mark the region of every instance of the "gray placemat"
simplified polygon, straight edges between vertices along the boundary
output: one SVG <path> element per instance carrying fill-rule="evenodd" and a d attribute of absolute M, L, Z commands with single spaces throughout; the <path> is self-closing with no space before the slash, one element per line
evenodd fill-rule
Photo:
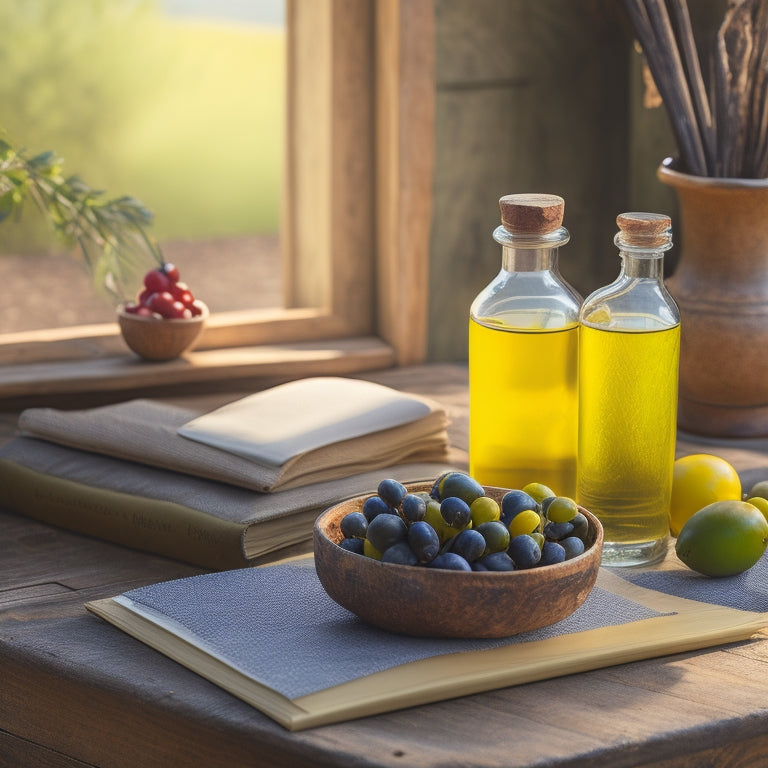
<path fill-rule="evenodd" d="M 247 675 L 292 699 L 405 663 L 437 655 L 487 649 L 637 621 L 662 614 L 596 586 L 576 613 L 554 625 L 509 638 L 484 640 L 415 638 L 389 633 L 365 623 L 329 598 L 316 575 L 313 560 L 257 568 L 213 573 L 143 587 L 125 593 L 124 597 L 140 605 L 153 620 L 170 619 L 176 631 Z"/>
<path fill-rule="evenodd" d="M 729 577 L 708 577 L 689 569 L 657 571 L 634 568 L 607 568 L 611 572 L 639 586 L 659 591 L 679 597 L 754 612 L 768 612 L 768 554 L 764 554 L 754 566 L 743 573 Z"/>

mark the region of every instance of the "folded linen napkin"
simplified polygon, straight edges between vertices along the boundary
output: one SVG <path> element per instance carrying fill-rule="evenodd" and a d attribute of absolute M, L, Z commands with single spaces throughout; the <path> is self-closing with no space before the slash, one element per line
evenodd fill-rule
<path fill-rule="evenodd" d="M 437 403 L 417 395 L 405 395 L 380 385 L 354 381 L 383 391 L 370 400 L 372 417 L 368 422 L 364 414 L 358 414 L 354 422 L 355 428 L 342 431 L 338 440 L 332 443 L 333 421 L 326 425 L 326 439 L 318 444 L 315 416 L 307 406 L 306 391 L 297 387 L 293 392 L 293 409 L 297 416 L 291 428 L 293 456 L 281 464 L 236 454 L 231 451 L 182 436 L 178 431 L 190 423 L 195 424 L 204 414 L 192 410 L 141 399 L 86 410 L 68 411 L 49 408 L 29 408 L 20 414 L 18 425 L 21 434 L 76 448 L 214 480 L 262 492 L 284 490 L 404 463 L 448 462 L 447 414 Z M 380 410 L 383 394 L 393 393 L 398 417 L 390 418 Z M 304 413 L 310 415 L 306 446 L 302 452 L 296 425 Z M 352 388 L 345 383 L 339 390 L 340 398 L 354 403 Z M 269 434 L 276 435 L 281 413 L 275 408 Z M 211 422 L 220 425 L 224 420 L 211 411 Z M 359 393 L 370 392 L 368 386 L 353 388 Z M 262 420 L 271 416 L 268 408 L 262 411 Z M 234 403 L 231 410 L 236 413 L 242 406 Z M 246 407 L 254 408 L 255 396 Z M 265 399 L 273 396 L 267 389 Z M 243 436 L 233 433 L 235 440 Z"/>
<path fill-rule="evenodd" d="M 298 456 L 342 442 L 381 432 L 391 436 L 396 428 L 429 416 L 431 408 L 427 401 L 372 382 L 334 377 L 316 377 L 289 382 L 243 398 L 189 421 L 177 430 L 183 436 L 271 466 L 283 466 Z"/>

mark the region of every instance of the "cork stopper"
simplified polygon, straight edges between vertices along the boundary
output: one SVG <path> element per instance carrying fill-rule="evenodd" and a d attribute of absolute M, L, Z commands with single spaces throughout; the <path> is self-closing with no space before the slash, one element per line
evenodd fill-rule
<path fill-rule="evenodd" d="M 499 200 L 502 226 L 512 234 L 546 234 L 554 231 L 562 226 L 564 211 L 564 199 L 558 195 L 526 193 L 506 195 Z"/>
<path fill-rule="evenodd" d="M 616 222 L 619 227 L 621 240 L 624 244 L 651 248 L 668 244 L 670 240 L 670 233 L 671 221 L 670 217 L 662 214 L 639 212 L 622 213 L 617 217 Z"/>

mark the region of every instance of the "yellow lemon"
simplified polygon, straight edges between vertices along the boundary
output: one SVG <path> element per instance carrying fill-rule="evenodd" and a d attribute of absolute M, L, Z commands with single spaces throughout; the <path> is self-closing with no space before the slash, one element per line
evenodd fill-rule
<path fill-rule="evenodd" d="M 694 454 L 677 459 L 674 463 L 673 479 L 670 509 L 670 528 L 673 535 L 678 536 L 683 526 L 692 515 L 704 507 L 717 501 L 741 500 L 742 496 L 741 482 L 737 472 L 730 463 L 718 456 L 707 454 Z"/>

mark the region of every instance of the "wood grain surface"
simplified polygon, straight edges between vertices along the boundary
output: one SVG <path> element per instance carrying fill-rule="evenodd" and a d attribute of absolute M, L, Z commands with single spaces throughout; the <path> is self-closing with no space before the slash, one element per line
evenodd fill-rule
<path fill-rule="evenodd" d="M 87 766 L 103 768 L 166 768 L 171 765 L 237 768 L 248 766 L 535 766 L 628 768 L 651 765 L 672 768 L 765 766 L 768 747 L 768 637 L 763 633 L 747 642 L 599 670 L 291 734 L 249 706 L 86 612 L 83 602 L 116 594 L 135 586 L 197 573 L 193 567 L 69 533 L 17 516 L 0 513 L 0 767 L 5 768 L 69 768 Z M 466 455 L 467 394 L 465 368 L 447 365 L 383 371 L 369 378 L 410 391 L 431 395 L 444 402 L 453 420 L 451 431 L 458 464 Z M 768 447 L 765 441 L 716 442 L 683 435 L 678 452 L 711 451 L 732 460 L 747 484 L 768 475 Z M 13 434 L 14 413 L 0 415 L 2 437 Z M 196 398 L 195 405 L 217 405 L 224 397 Z"/>

